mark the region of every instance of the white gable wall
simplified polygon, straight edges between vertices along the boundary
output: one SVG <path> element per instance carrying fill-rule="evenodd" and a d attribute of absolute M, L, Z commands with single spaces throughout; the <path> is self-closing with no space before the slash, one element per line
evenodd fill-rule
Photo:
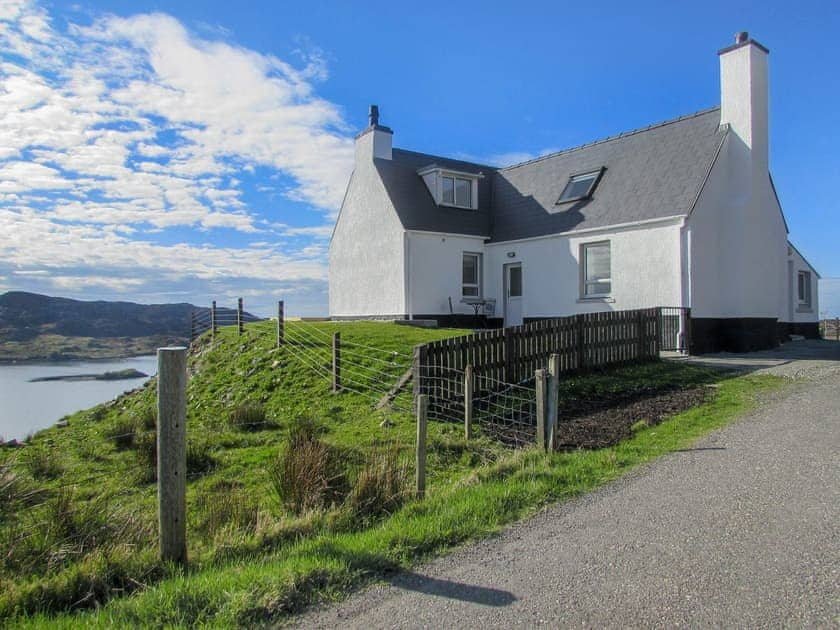
<path fill-rule="evenodd" d="M 721 151 L 688 222 L 690 249 L 692 316 L 702 318 L 776 318 L 783 322 L 787 320 L 786 228 L 767 173 L 762 177 L 745 172 L 751 164 L 744 154 L 748 150 L 737 136 L 731 133 L 726 138 Z"/>
<path fill-rule="evenodd" d="M 357 155 L 356 166 L 350 181 L 330 245 L 329 256 L 329 311 L 331 317 L 400 316 L 405 313 L 404 273 L 404 231 L 383 184 L 373 165 L 373 158 L 361 159 Z M 372 154 L 374 147 L 365 147 L 365 142 L 373 143 L 376 134 L 369 133 L 357 139 L 357 152 L 367 150 Z"/>

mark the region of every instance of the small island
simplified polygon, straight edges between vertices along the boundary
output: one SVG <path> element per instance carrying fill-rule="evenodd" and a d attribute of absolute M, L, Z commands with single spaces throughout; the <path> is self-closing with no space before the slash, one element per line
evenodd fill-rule
<path fill-rule="evenodd" d="M 27 382 L 70 381 L 68 382 L 81 381 L 106 381 L 136 379 L 149 377 L 148 375 L 138 370 L 132 368 L 118 371 L 111 371 L 100 374 L 83 374 L 42 377 L 31 379 Z"/>

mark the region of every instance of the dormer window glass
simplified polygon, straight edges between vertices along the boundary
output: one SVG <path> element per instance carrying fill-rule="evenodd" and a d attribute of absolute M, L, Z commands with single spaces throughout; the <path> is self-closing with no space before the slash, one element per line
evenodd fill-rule
<path fill-rule="evenodd" d="M 573 175 L 569 179 L 557 202 L 559 204 L 590 198 L 603 172 L 603 168 L 594 171 Z"/>
<path fill-rule="evenodd" d="M 472 208 L 472 181 L 468 179 L 444 175 L 441 179 L 442 193 L 442 203 L 465 208 Z"/>

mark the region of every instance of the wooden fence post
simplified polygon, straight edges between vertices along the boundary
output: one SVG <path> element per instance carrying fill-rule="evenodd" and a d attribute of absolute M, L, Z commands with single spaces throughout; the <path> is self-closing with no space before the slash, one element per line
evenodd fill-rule
<path fill-rule="evenodd" d="M 418 499 L 423 499 L 425 495 L 426 479 L 426 442 L 427 424 L 428 396 L 424 394 L 417 395 L 417 409 L 416 413 L 417 425 L 416 452 L 416 495 Z"/>
<path fill-rule="evenodd" d="M 277 346 L 278 348 L 282 346 L 284 342 L 284 303 L 281 299 L 278 303 L 277 333 Z"/>
<path fill-rule="evenodd" d="M 341 389 L 341 368 L 340 345 L 340 333 L 334 331 L 332 341 L 332 373 L 333 377 L 332 381 L 332 390 L 335 394 Z"/>
<path fill-rule="evenodd" d="M 187 564 L 186 536 L 186 347 L 158 348 L 158 411 L 157 434 L 157 461 L 160 551 L 161 560 Z"/>
<path fill-rule="evenodd" d="M 196 320 L 195 309 L 191 309 L 191 321 L 190 344 L 195 337 L 196 325 Z"/>
<path fill-rule="evenodd" d="M 423 377 L 424 372 L 427 368 L 427 349 L 425 344 L 418 344 L 414 346 L 413 363 L 414 398 L 416 403 L 418 396 L 425 393 L 425 383 Z"/>
<path fill-rule="evenodd" d="M 513 373 L 514 364 L 513 349 L 514 347 L 512 329 L 506 326 L 503 330 L 504 360 L 503 368 L 504 372 L 504 381 L 510 383 L 515 382 L 515 376 Z"/>
<path fill-rule="evenodd" d="M 544 369 L 537 369 L 535 373 L 536 416 L 536 443 L 539 448 L 544 450 L 546 446 L 546 373 Z"/>
<path fill-rule="evenodd" d="M 585 315 L 580 314 L 576 316 L 578 343 L 578 369 L 581 370 L 586 367 L 586 360 L 585 355 L 586 351 L 585 334 Z"/>
<path fill-rule="evenodd" d="M 558 425 L 559 403 L 559 379 L 561 371 L 559 354 L 550 354 L 549 363 L 548 371 L 549 373 L 547 399 L 547 442 L 549 452 L 555 449 L 556 436 Z"/>
<path fill-rule="evenodd" d="M 646 320 L 644 311 L 640 310 L 636 312 L 637 326 L 637 353 L 636 360 L 639 361 L 643 359 L 646 355 L 646 346 L 645 341 L 646 337 L 645 333 L 646 329 Z"/>
<path fill-rule="evenodd" d="M 217 330 L 217 312 L 216 301 L 214 300 L 211 307 L 211 321 L 212 339 L 215 341 Z"/>
<path fill-rule="evenodd" d="M 654 347 L 652 356 L 658 359 L 660 352 L 662 330 L 661 329 L 662 313 L 663 309 L 661 307 L 653 309 L 655 334 L 654 339 Z"/>
<path fill-rule="evenodd" d="M 464 421 L 465 439 L 470 441 L 472 434 L 473 406 L 474 386 L 473 369 L 472 365 L 466 365 L 464 373 Z"/>
<path fill-rule="evenodd" d="M 243 298 L 239 297 L 237 304 L 237 322 L 239 336 L 243 334 Z"/>

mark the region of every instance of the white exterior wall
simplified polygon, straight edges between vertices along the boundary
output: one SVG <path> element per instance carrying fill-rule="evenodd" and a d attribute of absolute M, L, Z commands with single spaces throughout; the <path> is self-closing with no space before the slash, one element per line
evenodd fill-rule
<path fill-rule="evenodd" d="M 688 230 L 690 242 L 691 298 L 692 316 L 702 318 L 773 318 L 786 321 L 788 312 L 786 255 L 787 241 L 786 228 L 767 173 L 760 177 L 744 173 L 751 163 L 744 158 L 745 145 L 735 134 L 729 133 L 697 203 L 688 221 Z"/>
<path fill-rule="evenodd" d="M 591 312 L 682 305 L 680 246 L 680 221 L 673 221 L 665 225 L 645 226 L 607 231 L 600 230 L 581 234 L 564 235 L 505 243 L 486 245 L 485 266 L 486 296 L 497 298 L 497 316 L 503 316 L 503 265 L 518 262 L 522 263 L 523 285 L 523 318 L 562 316 Z M 611 296 L 609 300 L 581 300 L 581 269 L 580 250 L 583 243 L 609 241 L 611 245 Z"/>
<path fill-rule="evenodd" d="M 329 311 L 331 317 L 372 316 L 400 316 L 405 314 L 404 269 L 404 231 L 383 184 L 373 166 L 374 140 L 380 133 L 368 133 L 358 139 L 356 163 L 330 245 L 329 256 Z"/>
<path fill-rule="evenodd" d="M 795 248 L 788 246 L 788 269 L 790 274 L 788 283 L 789 291 L 789 315 L 782 321 L 800 323 L 810 323 L 819 321 L 818 276 L 816 272 L 798 252 Z M 801 271 L 811 272 L 811 304 L 810 308 L 799 305 L 798 294 L 798 274 Z"/>
<path fill-rule="evenodd" d="M 466 252 L 483 254 L 482 269 L 482 289 L 486 297 L 492 297 L 487 291 L 485 270 L 487 265 L 484 242 L 483 238 L 445 234 L 416 232 L 408 232 L 406 236 L 408 265 L 407 282 L 408 301 L 406 310 L 411 315 L 442 315 L 449 314 L 449 300 L 451 296 L 454 313 L 474 314 L 473 307 L 461 303 L 462 295 L 462 254 Z"/>

